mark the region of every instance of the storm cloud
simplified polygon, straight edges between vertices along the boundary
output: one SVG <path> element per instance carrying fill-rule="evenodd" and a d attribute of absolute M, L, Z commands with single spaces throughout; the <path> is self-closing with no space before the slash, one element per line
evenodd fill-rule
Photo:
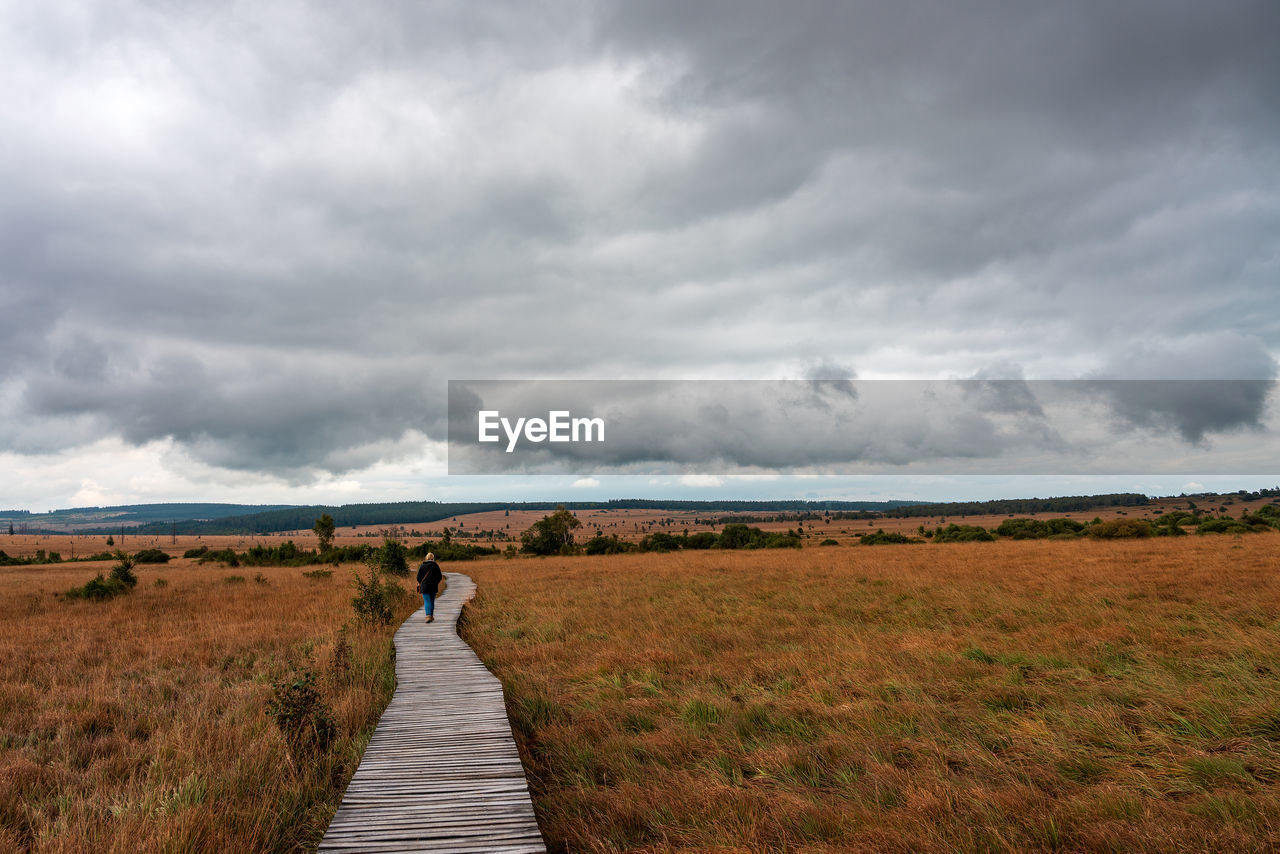
<path fill-rule="evenodd" d="M 1254 474 L 1280 455 L 1280 435 L 1264 429 L 1265 409 L 1276 397 L 1272 380 L 979 380 L 846 380 L 837 385 L 812 381 L 450 381 L 449 386 L 449 470 L 456 474 L 534 473 L 753 474 L 761 471 L 850 475 L 921 471 L 937 474 L 1097 474 L 1182 473 Z M 1139 440 L 1144 453 L 1116 447 Z M 522 429 L 526 421 L 540 424 L 532 431 Z"/>
<path fill-rule="evenodd" d="M 535 4 L 385 3 L 335 7 L 306 4 L 8 3 L 0 12 L 0 187 L 0 450 L 23 455 L 69 452 L 112 437 L 134 447 L 170 440 L 200 464 L 300 482 L 414 457 L 446 436 L 446 380 L 471 378 L 808 379 L 827 406 L 854 405 L 848 378 L 1273 379 L 1280 340 L 1280 6 L 1267 0 L 1049 3 L 581 2 Z M 1107 402 L 1118 430 L 1155 430 L 1205 448 L 1226 432 L 1267 428 L 1269 398 L 1247 389 L 1206 409 L 1199 401 L 1128 395 Z M 1013 387 L 991 386 L 975 418 L 1021 418 L 1019 437 L 1053 442 Z M 766 469 L 792 458 L 785 445 L 744 443 L 741 462 Z"/>

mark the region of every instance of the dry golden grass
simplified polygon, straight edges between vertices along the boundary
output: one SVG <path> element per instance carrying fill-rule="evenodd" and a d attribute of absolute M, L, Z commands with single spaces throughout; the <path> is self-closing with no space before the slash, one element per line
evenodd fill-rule
<path fill-rule="evenodd" d="M 555 852 L 644 851 L 1270 851 L 1280 844 L 1280 534 L 1242 538 L 1199 537 L 1133 542 L 1016 542 L 534 559 L 468 565 L 480 591 L 465 615 L 464 634 L 503 682 L 545 836 Z"/>
<path fill-rule="evenodd" d="M 319 840 L 392 689 L 390 630 L 352 630 L 350 670 L 331 666 L 338 629 L 352 616 L 349 567 L 338 568 L 329 580 L 309 580 L 297 569 L 228 570 L 209 566 L 137 567 L 140 583 L 134 593 L 105 603 L 66 601 L 53 595 L 90 579 L 103 565 L 67 564 L 0 569 L 0 850 L 52 852 L 297 851 Z M 309 666 L 315 670 L 338 727 L 339 741 L 327 755 L 295 761 L 264 709 L 273 683 Z M 407 599 L 396 622 L 414 605 Z"/>

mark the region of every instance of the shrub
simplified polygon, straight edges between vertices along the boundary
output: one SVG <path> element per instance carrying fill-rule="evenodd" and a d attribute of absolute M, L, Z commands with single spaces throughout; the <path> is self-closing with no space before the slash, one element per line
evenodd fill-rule
<path fill-rule="evenodd" d="M 725 525 L 718 538 L 717 544 L 720 549 L 746 549 L 791 547 L 799 548 L 801 543 L 800 535 L 793 531 L 767 533 L 757 527 L 750 527 L 741 523 L 731 523 Z"/>
<path fill-rule="evenodd" d="M 1147 520 L 1126 518 L 1103 521 L 1096 521 L 1086 530 L 1089 537 L 1100 539 L 1135 538 L 1144 538 L 1153 536 L 1154 532 L 1153 527 Z"/>
<path fill-rule="evenodd" d="M 860 539 L 861 544 L 866 545 L 897 544 L 908 544 L 921 542 L 921 540 L 912 538 L 898 532 L 886 532 L 882 529 L 878 529 L 875 533 L 868 534 L 864 534 Z"/>
<path fill-rule="evenodd" d="M 132 569 L 135 563 L 135 558 L 118 549 L 114 555 L 117 562 L 111 571 L 109 578 L 115 580 L 131 589 L 137 584 L 137 578 Z"/>
<path fill-rule="evenodd" d="M 224 583 L 229 585 L 238 584 L 242 584 L 246 582 L 246 577 L 239 575 L 229 575 L 223 578 Z"/>
<path fill-rule="evenodd" d="M 87 599 L 93 601 L 105 601 L 130 592 L 131 588 L 127 585 L 113 578 L 105 578 L 101 573 L 81 587 L 76 587 L 67 591 L 66 596 L 71 599 Z"/>
<path fill-rule="evenodd" d="M 1078 534 L 1085 528 L 1084 524 L 1068 518 L 1057 518 L 1046 520 L 1040 520 L 1028 518 L 1013 518 L 1003 521 L 993 532 L 1002 537 L 1018 540 L 1047 538 L 1053 536 Z"/>
<path fill-rule="evenodd" d="M 673 535 L 661 532 L 655 532 L 644 537 L 639 544 L 639 550 L 643 552 L 651 552 L 664 553 L 678 550 L 681 545 L 680 540 Z"/>
<path fill-rule="evenodd" d="M 716 546 L 718 539 L 716 533 L 703 531 L 693 534 L 686 537 L 683 542 L 683 548 L 695 550 L 704 550 L 712 548 Z"/>
<path fill-rule="evenodd" d="M 934 532 L 933 543 L 995 541 L 994 535 L 981 526 L 971 525 L 960 525 L 952 523 L 945 528 L 939 528 Z"/>
<path fill-rule="evenodd" d="M 388 536 L 384 538 L 383 546 L 376 553 L 379 566 L 383 572 L 400 577 L 408 576 L 409 570 L 407 559 L 408 549 L 397 539 Z"/>
<path fill-rule="evenodd" d="M 738 523 L 731 523 L 725 525 L 719 535 L 717 545 L 722 549 L 737 549 L 750 547 L 753 539 L 753 532 L 763 533 L 757 528 L 751 528 L 744 524 Z"/>
<path fill-rule="evenodd" d="M 315 687 L 315 675 L 307 669 L 301 676 L 290 682 L 272 683 L 273 696 L 266 705 L 265 712 L 274 722 L 284 737 L 291 753 L 298 761 L 326 751 L 334 740 L 336 730 L 330 710 Z"/>
<path fill-rule="evenodd" d="M 443 539 L 437 542 L 428 540 L 408 550 L 410 557 L 421 559 L 428 553 L 433 553 L 438 561 L 470 561 L 482 556 L 499 554 L 499 548 L 458 543 Z"/>
<path fill-rule="evenodd" d="M 195 548 L 186 550 L 183 555 L 184 558 L 198 558 L 204 556 L 209 550 L 208 546 L 202 546 Z"/>
<path fill-rule="evenodd" d="M 1241 517 L 1241 521 L 1257 530 L 1263 530 L 1274 527 L 1280 529 L 1280 517 L 1256 513 L 1254 514 L 1246 514 Z"/>
<path fill-rule="evenodd" d="M 1224 516 L 1219 518 L 1206 519 L 1197 525 L 1196 533 L 1201 535 L 1208 534 L 1235 534 L 1254 533 L 1260 530 L 1264 530 L 1265 526 L 1254 527 L 1241 520 Z"/>
<path fill-rule="evenodd" d="M 1180 510 L 1175 510 L 1157 517 L 1152 522 L 1157 529 L 1157 535 L 1176 535 L 1186 532 L 1181 531 L 1181 526 L 1197 524 L 1198 520 L 1195 514 Z"/>
<path fill-rule="evenodd" d="M 216 562 L 225 564 L 231 567 L 238 567 L 240 564 L 238 557 L 234 550 L 230 549 L 224 549 L 220 550 L 207 550 L 199 559 L 200 563 Z"/>
<path fill-rule="evenodd" d="M 819 543 L 820 546 L 835 546 L 839 544 L 838 541 L 832 538 L 826 538 Z"/>
<path fill-rule="evenodd" d="M 314 569 L 316 570 L 305 571 L 301 574 L 305 577 L 314 580 L 326 580 L 332 577 L 333 573 L 333 569 Z"/>
<path fill-rule="evenodd" d="M 356 616 L 360 621 L 374 625 L 389 625 L 393 616 L 393 605 L 404 593 L 403 589 L 392 582 L 384 581 L 379 564 L 371 559 L 367 564 L 369 571 L 367 578 L 361 576 L 358 570 L 353 570 L 354 584 L 356 594 L 351 601 Z"/>
<path fill-rule="evenodd" d="M 776 533 L 768 535 L 764 543 L 764 548 L 801 548 L 802 544 L 802 539 L 799 533 L 788 530 L 789 531 Z"/>
<path fill-rule="evenodd" d="M 141 550 L 133 555 L 134 562 L 138 564 L 159 564 L 166 563 L 170 560 L 170 556 L 162 550 L 153 548 Z"/>
<path fill-rule="evenodd" d="M 608 555 L 629 552 L 636 548 L 633 544 L 620 540 L 616 535 L 604 536 L 597 535 L 584 543 L 584 552 L 589 555 Z M 508 550 L 514 556 L 515 549 L 514 545 L 509 545 Z"/>

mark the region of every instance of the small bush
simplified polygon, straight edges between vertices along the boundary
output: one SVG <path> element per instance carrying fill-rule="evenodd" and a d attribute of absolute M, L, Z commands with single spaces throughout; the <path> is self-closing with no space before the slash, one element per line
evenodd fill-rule
<path fill-rule="evenodd" d="M 113 578 L 105 578 L 101 573 L 81 587 L 71 588 L 66 595 L 69 599 L 85 599 L 93 601 L 104 601 L 130 592 L 131 587 Z"/>
<path fill-rule="evenodd" d="M 1280 528 L 1280 517 L 1260 513 L 1243 515 L 1240 520 L 1256 530 L 1264 530 L 1268 528 Z"/>
<path fill-rule="evenodd" d="M 921 542 L 921 540 L 912 538 L 897 532 L 886 532 L 882 529 L 878 529 L 875 533 L 867 534 L 863 535 L 860 539 L 861 544 L 866 545 L 899 544 L 908 544 Z"/>
<path fill-rule="evenodd" d="M 222 563 L 231 567 L 237 567 L 240 565 L 238 557 L 234 550 L 229 548 L 220 550 L 208 550 L 199 557 L 200 564 L 214 562 Z"/>
<path fill-rule="evenodd" d="M 405 545 L 397 539 L 388 536 L 384 538 L 383 546 L 377 550 L 376 554 L 380 569 L 388 574 L 400 577 L 406 577 L 410 574 L 407 560 L 408 550 Z"/>
<path fill-rule="evenodd" d="M 1266 525 L 1254 527 L 1241 520 L 1224 516 L 1219 518 L 1207 519 L 1197 525 L 1196 533 L 1201 535 L 1208 534 L 1236 534 L 1255 533 L 1260 530 L 1266 530 Z"/>
<path fill-rule="evenodd" d="M 139 551 L 133 555 L 135 564 L 161 564 L 169 562 L 171 556 L 159 549 L 152 548 Z"/>
<path fill-rule="evenodd" d="M 357 570 L 353 570 L 354 584 L 356 594 L 351 601 L 356 616 L 360 621 L 375 625 L 387 625 L 392 621 L 394 605 L 406 595 L 403 588 L 393 582 L 384 579 L 377 559 L 372 557 L 368 563 L 369 574 L 367 578 L 361 576 Z"/>
<path fill-rule="evenodd" d="M 272 685 L 273 697 L 268 701 L 265 711 L 282 733 L 291 753 L 296 759 L 301 760 L 327 750 L 335 738 L 336 731 L 331 712 L 315 687 L 315 675 L 309 670 L 291 682 L 277 682 Z"/>
<path fill-rule="evenodd" d="M 270 585 L 268 580 L 263 573 L 259 572 L 254 575 L 253 579 L 257 584 L 264 585 Z"/>
<path fill-rule="evenodd" d="M 238 584 L 242 584 L 246 582 L 246 577 L 239 575 L 229 575 L 223 578 L 224 583 L 229 585 Z"/>
<path fill-rule="evenodd" d="M 718 538 L 715 533 L 706 531 L 693 534 L 686 537 L 683 543 L 683 548 L 695 550 L 704 550 L 712 548 L 716 546 Z"/>
<path fill-rule="evenodd" d="M 619 539 L 615 534 L 608 536 L 597 536 L 587 540 L 584 546 L 585 553 L 589 555 L 605 555 L 620 554 L 633 550 L 635 546 Z M 508 550 L 514 554 L 514 546 L 509 546 Z"/>
<path fill-rule="evenodd" d="M 186 550 L 183 555 L 184 558 L 198 558 L 204 556 L 209 550 L 208 546 L 202 546 L 195 548 Z"/>
<path fill-rule="evenodd" d="M 1090 537 L 1100 539 L 1135 538 L 1146 538 L 1154 535 L 1153 527 L 1150 522 L 1140 519 L 1114 519 L 1105 521 L 1097 521 L 1088 527 L 1087 533 Z"/>
<path fill-rule="evenodd" d="M 301 574 L 306 578 L 318 581 L 321 580 L 326 580 L 332 577 L 333 573 L 333 569 L 314 569 L 316 570 L 305 571 Z"/>
<path fill-rule="evenodd" d="M 934 531 L 933 543 L 995 541 L 995 536 L 983 527 L 974 525 L 960 525 L 952 523 L 945 528 L 939 528 Z"/>
<path fill-rule="evenodd" d="M 639 550 L 643 552 L 665 553 L 678 550 L 681 545 L 679 538 L 663 532 L 656 532 L 643 537 L 639 544 Z"/>
<path fill-rule="evenodd" d="M 1057 518 L 1046 520 L 1026 518 L 1010 518 L 1002 522 L 993 532 L 999 536 L 1017 540 L 1047 538 L 1056 536 L 1063 539 L 1080 533 L 1086 528 L 1084 524 L 1068 518 Z"/>
<path fill-rule="evenodd" d="M 819 544 L 821 546 L 836 546 L 839 544 L 838 541 L 832 538 L 827 538 L 822 540 Z"/>

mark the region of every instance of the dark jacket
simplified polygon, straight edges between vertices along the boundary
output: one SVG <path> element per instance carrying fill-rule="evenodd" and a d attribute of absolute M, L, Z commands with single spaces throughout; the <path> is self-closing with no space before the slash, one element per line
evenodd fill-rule
<path fill-rule="evenodd" d="M 422 592 L 436 595 L 441 581 L 443 577 L 441 569 L 436 561 L 432 560 L 423 562 L 417 570 L 417 581 Z"/>

